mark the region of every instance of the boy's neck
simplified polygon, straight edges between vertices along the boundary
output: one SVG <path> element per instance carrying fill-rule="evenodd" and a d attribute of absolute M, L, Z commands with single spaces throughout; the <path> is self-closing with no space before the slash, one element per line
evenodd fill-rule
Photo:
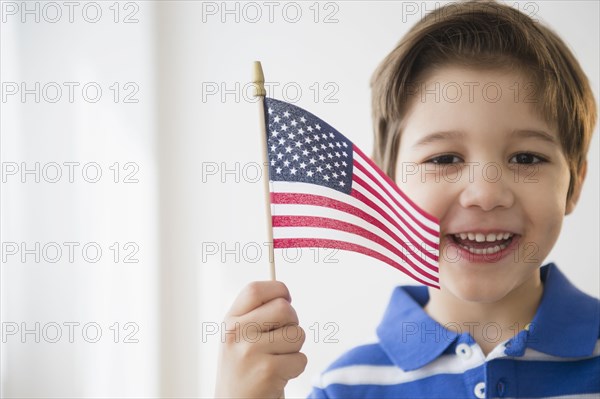
<path fill-rule="evenodd" d="M 461 326 L 461 332 L 470 332 L 473 337 L 486 355 L 501 342 L 513 337 L 532 321 L 541 300 L 543 288 L 538 269 L 533 277 L 498 301 L 490 303 L 470 302 L 457 297 L 447 290 L 437 290 L 429 289 L 430 298 L 424 309 L 427 314 L 442 325 Z M 498 333 L 498 325 L 501 329 L 501 337 L 488 337 Z M 491 323 L 496 323 L 493 328 L 487 327 Z M 484 335 L 484 330 L 489 336 Z"/>

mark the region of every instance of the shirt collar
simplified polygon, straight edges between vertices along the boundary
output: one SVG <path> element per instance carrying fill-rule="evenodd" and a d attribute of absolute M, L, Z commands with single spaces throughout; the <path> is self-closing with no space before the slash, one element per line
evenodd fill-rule
<path fill-rule="evenodd" d="M 429 299 L 429 294 L 426 286 L 403 286 L 395 289 L 382 321 L 376 331 L 383 349 L 397 366 L 406 371 L 417 369 L 430 362 L 442 354 L 445 350 L 458 336 L 456 332 L 446 329 L 432 318 L 422 309 Z"/>
<path fill-rule="evenodd" d="M 528 330 L 527 347 L 555 356 L 566 357 L 580 357 L 592 355 L 597 341 L 600 335 L 600 301 L 593 297 L 582 292 L 568 280 L 555 264 L 551 263 L 541 268 L 541 279 L 544 283 L 544 290 L 540 304 Z"/>
<path fill-rule="evenodd" d="M 521 356 L 524 352 L 525 346 L 554 356 L 569 357 L 588 356 L 592 354 L 596 343 L 600 335 L 600 301 L 580 291 L 563 275 L 555 264 L 551 263 L 540 268 L 540 275 L 544 288 L 540 304 L 526 334 L 526 339 L 521 341 L 523 345 L 513 345 L 510 355 Z M 423 309 L 430 297 L 426 286 L 403 286 L 395 289 L 382 321 L 377 329 L 377 334 L 383 349 L 397 366 L 406 371 L 420 368 L 440 356 L 457 338 L 461 341 L 473 342 L 471 337 L 466 333 L 461 335 L 446 328 L 431 318 Z"/>

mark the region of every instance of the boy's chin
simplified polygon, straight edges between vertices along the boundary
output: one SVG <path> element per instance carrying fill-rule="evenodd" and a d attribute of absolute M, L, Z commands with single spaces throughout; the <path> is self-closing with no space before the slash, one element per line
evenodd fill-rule
<path fill-rule="evenodd" d="M 514 287 L 506 282 L 500 281 L 490 278 L 477 278 L 477 276 L 454 275 L 451 273 L 444 273 L 440 272 L 440 284 L 442 290 L 462 301 L 477 303 L 493 303 L 501 300 L 509 294 Z"/>
<path fill-rule="evenodd" d="M 452 295 L 465 302 L 479 303 L 484 304 L 489 304 L 497 302 L 506 296 L 507 292 L 495 292 L 499 290 L 492 292 L 486 290 L 482 290 L 481 287 L 465 287 L 461 285 L 457 287 L 451 287 L 447 288 L 452 294 Z"/>

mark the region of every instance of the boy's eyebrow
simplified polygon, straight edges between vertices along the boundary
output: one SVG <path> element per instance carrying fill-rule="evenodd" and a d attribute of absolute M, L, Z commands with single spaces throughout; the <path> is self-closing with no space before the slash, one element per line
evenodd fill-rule
<path fill-rule="evenodd" d="M 460 131 L 444 131 L 432 133 L 422 138 L 416 142 L 412 148 L 426 145 L 436 141 L 445 140 L 454 140 L 463 138 L 465 135 L 465 133 Z"/>
<path fill-rule="evenodd" d="M 554 136 L 544 131 L 527 129 L 522 130 L 516 130 L 511 133 L 511 137 L 518 136 L 522 138 L 537 138 L 554 144 L 558 144 Z"/>
<path fill-rule="evenodd" d="M 465 137 L 465 133 L 461 131 L 443 131 L 441 132 L 434 132 L 420 139 L 412 146 L 413 148 L 426 145 L 436 141 L 447 140 L 453 140 L 462 139 Z M 528 129 L 519 129 L 514 131 L 509 135 L 513 137 L 517 136 L 523 138 L 537 138 L 551 143 L 556 145 L 558 144 L 554 136 L 544 131 Z"/>

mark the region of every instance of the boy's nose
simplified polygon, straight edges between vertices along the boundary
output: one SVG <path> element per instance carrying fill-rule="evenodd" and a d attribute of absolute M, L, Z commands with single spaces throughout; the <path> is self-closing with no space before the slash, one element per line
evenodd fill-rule
<path fill-rule="evenodd" d="M 507 182 L 502 172 L 494 174 L 478 173 L 474 173 L 462 190 L 460 197 L 460 203 L 463 208 L 478 207 L 485 211 L 490 211 L 497 207 L 501 207 L 508 208 L 512 206 L 514 202 L 514 194 L 511 189 L 509 182 Z"/>

